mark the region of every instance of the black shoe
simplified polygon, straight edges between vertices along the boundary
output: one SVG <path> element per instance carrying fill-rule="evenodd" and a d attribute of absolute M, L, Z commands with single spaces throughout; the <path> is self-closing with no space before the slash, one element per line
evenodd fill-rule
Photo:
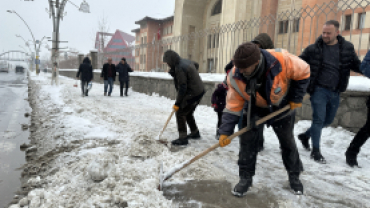
<path fill-rule="evenodd" d="M 192 133 L 187 136 L 188 139 L 196 139 L 196 140 L 201 138 L 199 131 L 195 132 L 197 133 Z"/>
<path fill-rule="evenodd" d="M 290 186 L 294 194 L 298 195 L 302 195 L 303 193 L 303 186 L 299 178 L 299 174 L 293 173 L 295 174 L 291 173 L 289 175 L 289 180 Z"/>
<path fill-rule="evenodd" d="M 126 96 L 128 96 L 127 92 L 125 95 Z"/>
<path fill-rule="evenodd" d="M 319 149 L 315 148 L 314 147 L 311 153 L 311 159 L 315 159 L 313 160 L 315 161 L 322 164 L 326 164 L 326 160 L 325 159 L 321 154 Z"/>
<path fill-rule="evenodd" d="M 239 183 L 235 186 L 232 192 L 233 195 L 236 196 L 241 197 L 246 195 L 249 189 L 252 185 L 253 182 L 252 177 L 251 175 L 247 173 L 243 173 L 242 177 L 241 175 L 240 178 Z"/>
<path fill-rule="evenodd" d="M 108 96 L 111 96 L 111 93 L 108 93 Z"/>
<path fill-rule="evenodd" d="M 305 150 L 309 151 L 311 150 L 309 142 L 310 137 L 306 136 L 305 133 L 301 133 L 303 134 L 299 134 L 298 137 L 298 138 L 301 142 Z"/>
<path fill-rule="evenodd" d="M 350 152 L 347 150 L 345 154 L 346 158 L 346 163 L 351 167 L 355 167 L 355 166 L 359 167 L 357 160 L 357 154 L 355 153 Z"/>
<path fill-rule="evenodd" d="M 178 145 L 176 146 L 183 145 L 187 145 L 188 143 L 188 139 L 186 138 L 181 138 L 174 140 L 170 143 L 172 143 L 172 145 Z"/>

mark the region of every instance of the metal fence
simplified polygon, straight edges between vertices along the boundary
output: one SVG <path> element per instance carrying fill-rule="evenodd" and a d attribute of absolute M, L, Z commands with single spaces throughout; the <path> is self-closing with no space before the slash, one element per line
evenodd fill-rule
<path fill-rule="evenodd" d="M 200 72 L 222 73 L 225 65 L 230 61 L 236 49 L 241 43 L 253 40 L 255 36 L 261 33 L 268 33 L 273 40 L 275 47 L 287 49 L 291 53 L 298 55 L 302 52 L 304 48 L 313 43 L 321 34 L 323 24 L 328 20 L 337 20 L 340 24 L 340 34 L 354 44 L 356 52 L 361 59 L 369 49 L 370 19 L 370 13 L 366 14 L 370 9 L 370 0 L 339 0 L 311 6 L 307 5 L 299 9 L 293 9 L 277 12 L 276 15 L 270 15 L 236 22 L 232 24 L 223 25 L 218 27 L 202 29 L 185 35 L 173 37 L 168 37 L 161 40 L 148 43 L 141 43 L 128 48 L 109 53 L 99 55 L 104 58 L 109 56 L 120 59 L 123 56 L 128 57 L 128 63 L 137 71 L 167 71 L 168 67 L 162 63 L 162 58 L 163 54 L 166 50 L 171 49 L 179 53 L 182 58 L 190 59 L 199 63 L 200 67 Z"/>

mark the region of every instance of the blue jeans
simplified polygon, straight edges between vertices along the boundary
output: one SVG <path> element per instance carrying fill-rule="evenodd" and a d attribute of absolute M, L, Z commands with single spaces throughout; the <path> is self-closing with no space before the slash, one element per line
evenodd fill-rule
<path fill-rule="evenodd" d="M 329 126 L 333 121 L 337 112 L 339 106 L 340 98 L 340 93 L 331 91 L 325 88 L 320 87 L 316 87 L 313 93 L 310 98 L 312 110 L 313 110 L 313 118 L 311 127 L 305 132 L 306 136 L 311 137 L 312 143 L 313 148 L 320 148 L 320 143 L 321 133 L 323 128 Z"/>
<path fill-rule="evenodd" d="M 108 80 L 104 80 L 104 91 L 106 94 L 108 87 L 109 84 L 109 89 L 108 94 L 111 94 L 113 89 L 113 84 L 114 82 L 112 77 L 108 77 Z"/>

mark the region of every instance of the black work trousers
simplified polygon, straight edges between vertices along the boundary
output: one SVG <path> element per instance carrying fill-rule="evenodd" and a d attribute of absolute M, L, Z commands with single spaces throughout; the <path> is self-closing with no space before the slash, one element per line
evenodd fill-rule
<path fill-rule="evenodd" d="M 365 143 L 369 137 L 370 135 L 370 109 L 368 106 L 367 113 L 367 120 L 364 126 L 360 129 L 351 142 L 349 147 L 347 151 L 349 153 L 357 156 L 357 155 L 360 151 L 361 148 Z"/>
<path fill-rule="evenodd" d="M 295 117 L 295 112 L 292 112 L 291 114 L 281 118 L 281 119 L 276 121 L 271 125 L 278 138 L 281 147 L 283 163 L 288 173 L 299 174 L 302 169 L 303 171 L 303 166 L 300 160 L 298 150 L 295 141 L 293 133 Z M 258 151 L 259 135 L 260 128 L 256 127 L 251 130 L 243 134 L 239 137 L 240 147 L 238 164 L 239 166 L 239 176 L 247 173 L 252 176 L 255 175 L 255 169 Z M 261 118 L 267 115 L 269 113 L 255 114 L 250 116 L 255 116 L 256 121 Z M 248 116 L 244 115 L 243 120 L 243 127 L 247 127 L 247 117 Z"/>
<path fill-rule="evenodd" d="M 129 86 L 129 81 L 128 80 L 126 81 L 120 81 L 120 96 L 123 96 L 123 91 L 124 85 L 126 85 L 125 88 L 125 94 L 127 97 L 127 94 Z"/>
<path fill-rule="evenodd" d="M 188 125 L 191 131 L 191 133 L 196 133 L 198 130 L 198 128 L 196 124 L 194 116 L 194 112 L 200 101 L 201 100 L 194 102 L 193 103 L 188 105 L 183 108 L 181 108 L 176 112 L 177 128 L 178 126 L 179 137 L 180 139 L 184 139 L 187 138 L 187 125 Z"/>

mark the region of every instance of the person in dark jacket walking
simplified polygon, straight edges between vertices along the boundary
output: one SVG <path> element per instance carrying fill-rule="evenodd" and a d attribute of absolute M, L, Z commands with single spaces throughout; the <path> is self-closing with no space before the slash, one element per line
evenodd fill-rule
<path fill-rule="evenodd" d="M 266 33 L 261 33 L 255 37 L 251 42 L 255 43 L 260 49 L 273 49 L 274 47 L 273 41 L 272 40 L 270 36 Z M 261 124 L 263 125 L 258 126 L 258 133 L 259 137 L 258 142 L 258 152 L 259 152 L 263 151 L 264 147 L 264 137 L 263 133 L 265 124 Z M 231 59 L 230 63 L 225 66 L 225 72 L 227 69 L 227 72 L 234 67 L 233 61 Z M 241 129 L 243 117 L 243 115 L 241 115 L 240 121 L 238 125 L 239 127 L 239 129 Z"/>
<path fill-rule="evenodd" d="M 223 83 L 219 84 L 218 84 L 215 90 L 212 95 L 211 102 L 212 106 L 217 114 L 218 116 L 217 128 L 216 133 L 216 138 L 218 141 L 219 136 L 218 129 L 219 128 L 221 124 L 223 111 L 226 105 L 226 101 L 227 89 L 227 84 Z"/>
<path fill-rule="evenodd" d="M 120 62 L 116 67 L 116 71 L 119 73 L 120 91 L 120 95 L 122 98 L 123 94 L 123 90 L 125 84 L 125 96 L 128 96 L 129 80 L 129 72 L 133 72 L 133 71 L 130 66 L 126 63 L 126 59 L 123 57 Z"/>
<path fill-rule="evenodd" d="M 177 128 L 178 126 L 179 138 L 172 141 L 172 145 L 188 145 L 188 139 L 200 139 L 200 134 L 193 115 L 195 110 L 197 106 L 200 102 L 205 92 L 204 86 L 202 81 L 197 70 L 195 63 L 191 61 L 186 59 L 182 59 L 176 52 L 171 50 L 167 50 L 163 56 L 163 62 L 168 64 L 170 68 L 169 74 L 174 78 L 174 82 L 177 93 L 176 101 L 173 108 L 176 112 Z M 187 124 L 192 132 L 187 136 Z"/>
<path fill-rule="evenodd" d="M 90 59 L 87 57 L 85 57 L 82 64 L 80 64 L 79 69 L 76 76 L 77 78 L 80 77 L 81 83 L 82 96 L 88 96 L 88 91 L 87 87 L 88 83 L 92 81 L 93 77 L 93 71 Z"/>
<path fill-rule="evenodd" d="M 346 163 L 351 167 L 358 166 L 357 157 L 359 153 L 361 148 L 365 143 L 370 136 L 370 96 L 369 96 L 366 104 L 367 106 L 367 119 L 365 124 L 357 133 L 351 142 L 346 152 L 345 153 L 346 159 Z M 370 51 L 368 51 L 364 59 L 361 64 L 360 69 L 360 70 L 363 74 L 369 78 L 370 78 Z"/>
<path fill-rule="evenodd" d="M 229 87 L 226 98 L 226 108 L 223 113 L 222 119 L 222 123 L 219 129 L 220 136 L 219 143 L 221 147 L 228 145 L 232 141 L 227 137 L 233 134 L 235 126 L 238 122 L 242 112 L 247 112 L 243 117 L 243 127 L 250 127 L 249 131 L 241 135 L 239 140 L 240 146 L 238 165 L 239 165 L 239 174 L 240 180 L 232 192 L 235 196 L 244 196 L 252 185 L 252 178 L 255 174 L 255 170 L 257 155 L 258 129 L 255 122 L 259 119 L 290 104 L 291 111 L 282 114 L 266 122 L 271 125 L 279 140 L 281 147 L 283 163 L 287 171 L 291 189 L 297 194 L 303 194 L 303 186 L 299 179 L 299 176 L 302 169 L 298 152 L 293 133 L 295 114 L 294 109 L 301 107 L 303 98 L 306 93 L 306 89 L 309 83 L 310 71 L 309 65 L 297 57 L 282 49 L 268 50 L 259 49 L 257 45 L 251 42 L 247 42 L 239 46 L 235 52 L 234 59 L 235 66 L 229 74 L 227 82 Z"/>
<path fill-rule="evenodd" d="M 104 79 L 104 96 L 108 95 L 107 94 L 108 86 L 109 86 L 108 96 L 112 96 L 111 95 L 113 88 L 114 80 L 115 82 L 116 72 L 115 66 L 116 65 L 112 64 L 112 58 L 108 58 L 108 63 L 105 63 L 103 66 L 103 68 L 101 74 L 101 79 L 105 78 Z"/>
<path fill-rule="evenodd" d="M 340 98 L 340 93 L 345 91 L 347 87 L 350 75 L 350 70 L 361 73 L 359 69 L 361 63 L 355 52 L 353 44 L 345 40 L 339 33 L 339 21 L 331 20 L 325 23 L 323 27 L 322 34 L 316 41 L 314 44 L 308 46 L 299 57 L 310 65 L 311 71 L 310 83 L 306 91 L 311 95 L 310 99 L 313 112 L 313 116 L 311 127 L 305 132 L 299 135 L 298 137 L 305 149 L 310 151 L 309 140 L 311 136 L 312 145 L 311 158 L 318 163 L 326 163 L 325 159 L 322 155 L 320 149 L 320 141 L 322 128 L 329 126 L 333 121 L 339 106 Z"/>

